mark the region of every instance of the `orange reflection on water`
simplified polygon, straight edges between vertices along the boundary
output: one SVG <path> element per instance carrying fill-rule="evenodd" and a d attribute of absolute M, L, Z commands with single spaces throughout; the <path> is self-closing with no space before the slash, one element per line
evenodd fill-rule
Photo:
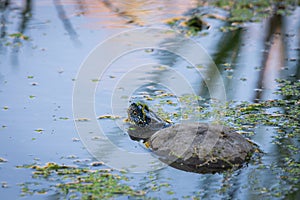
<path fill-rule="evenodd" d="M 43 1 L 37 2 L 39 5 L 44 4 L 58 4 L 64 8 L 67 17 L 71 19 L 72 17 L 84 16 L 89 18 L 88 22 L 83 24 L 86 28 L 95 29 L 106 27 L 106 28 L 125 27 L 129 27 L 133 25 L 145 26 L 162 24 L 164 20 L 181 15 L 190 9 L 198 7 L 197 0 L 168 0 L 164 1 L 154 0 L 132 0 L 128 1 L 118 0 L 113 1 L 105 0 L 100 1 L 98 0 L 55 0 L 51 1 Z"/>

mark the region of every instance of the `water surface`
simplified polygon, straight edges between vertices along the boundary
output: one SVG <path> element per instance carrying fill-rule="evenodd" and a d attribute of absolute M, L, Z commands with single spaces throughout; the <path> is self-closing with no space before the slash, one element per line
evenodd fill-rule
<path fill-rule="evenodd" d="M 40 183 L 40 187 L 53 188 L 46 194 L 28 196 L 24 198 L 51 198 L 56 192 L 54 186 L 56 181 L 32 179 L 32 170 L 15 168 L 20 165 L 35 163 L 43 165 L 49 161 L 69 165 L 88 166 L 94 159 L 81 142 L 73 121 L 72 98 L 73 87 L 81 64 L 95 46 L 117 33 L 123 31 L 141 27 L 153 27 L 170 28 L 163 21 L 173 17 L 181 16 L 197 6 L 197 1 L 113 1 L 54 1 L 9 1 L 8 5 L 1 4 L 0 16 L 2 24 L 1 29 L 0 58 L 0 157 L 8 161 L 0 164 L 0 196 L 6 199 L 20 198 L 22 183 Z M 294 81 L 299 79 L 300 12 L 299 7 L 289 16 L 266 19 L 259 23 L 249 23 L 244 28 L 224 33 L 218 29 L 226 23 L 213 19 L 209 19 L 212 26 L 207 35 L 191 37 L 204 48 L 214 61 L 224 83 L 227 100 L 258 102 L 263 100 L 281 98 L 275 95 L 276 85 L 274 79 L 282 78 Z M 147 152 L 140 143 L 130 140 L 121 124 L 126 116 L 126 107 L 112 110 L 112 97 L 115 92 L 126 90 L 134 90 L 131 96 L 122 96 L 122 102 L 145 100 L 145 96 L 157 96 L 160 92 L 173 93 L 175 89 L 187 94 L 181 80 L 188 80 L 193 92 L 209 102 L 210 94 L 204 81 L 208 79 L 217 84 L 219 79 L 213 69 L 206 66 L 197 70 L 179 55 L 162 50 L 147 48 L 125 54 L 114 61 L 101 77 L 95 77 L 98 86 L 95 92 L 95 116 L 110 114 L 121 116 L 121 120 L 98 120 L 99 124 L 103 129 L 107 137 L 118 147 L 135 152 Z M 279 163 L 286 154 L 272 141 L 276 131 L 271 127 L 256 127 L 255 134 L 251 139 L 257 143 L 265 153 L 260 162 L 260 167 L 254 162 L 230 175 L 222 174 L 212 174 L 204 175 L 180 171 L 169 167 L 146 173 L 129 173 L 130 183 L 134 188 L 147 191 L 146 197 L 155 197 L 165 199 L 197 196 L 204 199 L 262 199 L 282 199 L 280 193 L 284 194 L 294 187 L 278 178 L 283 172 Z M 180 110 L 178 97 L 170 97 L 163 98 L 179 104 L 175 106 L 165 104 L 161 108 L 170 113 Z M 157 111 L 161 98 L 147 102 Z M 168 183 L 168 187 L 163 187 L 156 191 L 152 190 L 153 186 Z M 182 51 L 189 52 L 189 46 L 178 46 Z M 12 36 L 15 33 L 20 33 L 28 38 Z M 165 42 L 172 43 L 172 39 L 167 36 Z M 169 84 L 174 88 L 164 87 Z M 298 190 L 294 194 L 299 196 Z M 299 155 L 294 156 L 299 160 Z"/>

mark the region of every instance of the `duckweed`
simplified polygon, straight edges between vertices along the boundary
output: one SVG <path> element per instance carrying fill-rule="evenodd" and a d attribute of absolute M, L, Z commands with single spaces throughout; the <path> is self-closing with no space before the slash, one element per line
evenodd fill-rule
<path fill-rule="evenodd" d="M 300 134 L 300 81 L 277 80 L 278 86 L 277 94 L 283 98 L 279 99 L 274 99 L 263 101 L 257 103 L 245 102 L 228 102 L 222 105 L 215 101 L 194 95 L 185 95 L 178 98 L 178 102 L 175 107 L 183 106 L 182 108 L 170 113 L 164 112 L 161 104 L 169 106 L 164 98 L 152 97 L 158 99 L 157 113 L 164 118 L 169 119 L 175 122 L 180 119 L 190 119 L 195 117 L 199 120 L 210 121 L 217 115 L 220 122 L 233 127 L 240 133 L 248 137 L 255 134 L 255 127 L 260 126 L 272 127 L 276 133 L 272 143 L 281 147 L 283 157 L 271 165 L 267 165 L 254 161 L 250 163 L 257 166 L 258 169 L 268 169 L 277 168 L 280 179 L 291 186 L 291 190 L 282 190 L 274 188 L 272 191 L 267 188 L 252 188 L 261 193 L 267 193 L 273 197 L 280 195 L 284 196 L 291 193 L 299 188 L 300 163 L 297 157 L 299 151 L 299 147 L 298 143 Z M 19 168 L 26 168 L 33 169 L 33 178 L 45 178 L 48 180 L 59 180 L 60 183 L 53 186 L 63 195 L 69 199 L 102 199 L 113 198 L 122 195 L 135 196 L 144 198 L 145 191 L 138 191 L 124 183 L 130 179 L 122 173 L 115 173 L 111 170 L 99 169 L 94 170 L 94 168 L 102 167 L 103 163 L 93 163 L 87 168 L 81 168 L 70 166 L 61 165 L 54 163 L 49 163 L 44 166 L 32 165 L 19 166 Z M 146 189 L 150 191 L 159 191 L 163 186 L 166 194 L 173 195 L 174 191 L 170 190 L 170 184 L 152 184 Z M 36 191 L 32 185 L 22 185 L 22 194 L 29 195 L 48 192 L 40 188 Z M 227 190 L 228 184 L 225 182 L 219 192 L 221 193 Z M 167 95 L 166 99 L 171 97 Z M 107 115 L 109 118 L 113 116 Z M 166 95 L 166 92 L 161 93 Z M 151 176 L 147 178 L 151 179 Z"/>
<path fill-rule="evenodd" d="M 281 191 L 280 189 L 270 191 L 266 191 L 263 189 L 259 190 L 264 193 L 266 192 L 273 196 L 280 194 L 284 195 L 298 189 L 300 184 L 299 180 L 300 174 L 300 162 L 297 155 L 299 154 L 300 118 L 300 81 L 291 81 L 279 79 L 277 80 L 278 86 L 276 93 L 282 99 L 273 99 L 257 102 L 259 103 L 243 102 L 239 102 L 231 101 L 224 104 L 224 105 L 209 99 L 204 99 L 195 95 L 185 95 L 178 98 L 179 100 L 176 111 L 171 113 L 165 112 L 162 107 L 165 103 L 164 101 L 160 101 L 158 105 L 155 106 L 159 115 L 176 123 L 181 119 L 207 121 L 211 121 L 216 120 L 220 123 L 233 127 L 240 133 L 248 137 L 250 137 L 255 134 L 256 127 L 270 127 L 275 133 L 272 143 L 280 148 L 280 150 L 283 156 L 275 163 L 271 164 L 277 166 L 276 170 L 280 170 L 279 174 L 284 174 L 281 178 L 284 182 L 288 182 L 294 189 L 289 191 L 285 190 Z M 259 168 L 268 168 L 273 166 L 260 165 Z M 254 166 L 260 164 L 253 161 Z"/>
<path fill-rule="evenodd" d="M 222 32 L 233 31 L 239 29 L 242 23 L 260 21 L 264 18 L 269 17 L 273 15 L 289 15 L 293 9 L 297 6 L 295 1 L 291 0 L 287 1 L 275 0 L 276 1 L 258 0 L 255 1 L 251 0 L 246 0 L 242 1 L 238 0 L 223 0 L 219 1 L 210 1 L 205 3 L 209 6 L 214 6 L 228 11 L 228 16 L 224 17 L 213 17 L 213 18 L 228 22 L 227 25 L 223 26 L 220 28 Z M 214 13 L 207 13 L 207 11 L 203 14 L 200 12 L 195 14 L 194 12 L 190 17 L 180 18 L 173 18 L 165 22 L 172 27 L 177 28 L 188 35 L 197 35 L 199 31 L 203 31 L 204 27 L 209 27 L 209 25 L 203 21 L 203 18 L 214 16 Z"/>
<path fill-rule="evenodd" d="M 129 180 L 126 176 L 117 174 L 109 173 L 112 171 L 103 169 L 92 170 L 88 168 L 80 168 L 72 166 L 61 165 L 56 163 L 48 163 L 44 166 L 41 166 L 33 164 L 29 165 L 18 166 L 18 168 L 29 168 L 33 170 L 33 178 L 39 179 L 40 178 L 46 178 L 49 180 L 53 180 L 58 179 L 60 183 L 55 185 L 54 186 L 60 194 L 65 196 L 65 198 L 70 199 L 104 199 L 113 198 L 121 195 L 138 196 L 144 196 L 146 192 L 135 190 L 123 182 Z M 38 181 L 37 183 L 26 183 L 20 184 L 22 193 L 21 196 L 37 194 L 42 194 L 46 193 L 50 189 L 43 188 L 35 189 L 35 185 L 39 185 Z"/>

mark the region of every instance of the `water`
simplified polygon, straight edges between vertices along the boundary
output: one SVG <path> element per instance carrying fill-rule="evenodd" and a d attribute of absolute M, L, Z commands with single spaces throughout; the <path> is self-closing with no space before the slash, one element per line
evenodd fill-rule
<path fill-rule="evenodd" d="M 5 26 L 1 25 L 0 66 L 0 156 L 8 161 L 0 164 L 0 182 L 8 187 L 0 187 L 0 196 L 6 199 L 20 198 L 21 188 L 19 184 L 39 181 L 42 187 L 49 187 L 55 185 L 55 181 L 33 179 L 29 169 L 20 169 L 15 166 L 34 163 L 43 165 L 47 162 L 54 162 L 70 165 L 86 166 L 95 159 L 81 142 L 73 120 L 72 96 L 80 66 L 95 46 L 117 33 L 140 27 L 151 27 L 170 28 L 162 22 L 171 17 L 177 17 L 197 6 L 197 1 L 130 1 L 130 3 L 122 1 L 34 1 L 26 7 L 26 2 L 11 1 L 9 6 L 1 8 L 1 20 Z M 213 25 L 206 36 L 194 37 L 193 40 L 202 45 L 207 52 L 216 63 L 217 68 L 205 66 L 198 71 L 191 67 L 190 63 L 179 55 L 162 50 L 146 48 L 132 52 L 127 52 L 113 61 L 101 77 L 91 77 L 91 84 L 97 87 L 94 91 L 95 99 L 95 117 L 108 114 L 121 116 L 120 120 L 97 120 L 105 135 L 119 148 L 136 153 L 147 152 L 142 145 L 129 139 L 124 130 L 123 120 L 126 116 L 126 109 L 130 100 L 143 99 L 144 95 L 154 96 L 163 90 L 180 95 L 193 92 L 205 98 L 218 94 L 222 87 L 219 83 L 219 77 L 215 74 L 219 72 L 224 81 L 226 100 L 247 101 L 253 102 L 280 97 L 274 95 L 274 78 L 299 79 L 299 18 L 299 7 L 291 16 L 273 19 L 274 23 L 268 20 L 258 23 L 247 24 L 246 28 L 234 32 L 222 33 L 217 29 L 225 23 L 210 18 Z M 147 197 L 158 197 L 164 199 L 196 196 L 206 199 L 251 199 L 256 198 L 279 199 L 283 196 L 270 196 L 275 193 L 290 190 L 290 185 L 277 178 L 282 174 L 279 161 L 284 155 L 279 146 L 272 143 L 275 132 L 272 127 L 257 127 L 252 139 L 259 144 L 266 154 L 261 161 L 261 168 L 255 163 L 237 171 L 232 175 L 221 174 L 205 175 L 184 172 L 168 167 L 153 172 L 129 173 L 130 183 L 136 189 L 147 190 Z M 54 198 L 55 188 L 46 194 L 24 197 L 29 199 L 36 198 Z M 132 38 L 126 42 L 133 44 L 137 41 L 143 45 L 147 40 L 142 34 L 139 38 Z M 164 105 L 162 109 L 171 113 L 179 110 L 181 106 Z M 171 46 L 177 43 L 166 33 L 163 43 Z M 195 56 L 187 44 L 175 48 Z M 14 38 L 11 34 L 21 31 L 29 40 Z M 168 183 L 169 187 L 162 187 L 156 191 L 151 190 L 152 186 Z M 268 36 L 274 29 L 277 35 L 272 41 L 268 41 Z M 158 110 L 159 100 L 149 101 L 151 106 Z M 163 99 L 178 103 L 177 97 L 167 97 Z M 205 86 L 207 81 L 214 83 L 211 91 Z M 123 43 L 115 40 L 115 46 Z M 99 68 L 103 62 L 99 59 Z M 185 86 L 186 80 L 191 85 Z M 96 130 L 93 134 L 99 136 Z"/>

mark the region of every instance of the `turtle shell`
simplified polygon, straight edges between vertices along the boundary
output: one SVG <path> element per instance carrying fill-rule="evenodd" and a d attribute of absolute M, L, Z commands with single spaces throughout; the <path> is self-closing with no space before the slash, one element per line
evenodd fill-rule
<path fill-rule="evenodd" d="M 243 163 L 247 160 L 254 151 L 254 145 L 251 143 L 242 136 L 233 130 L 223 125 L 202 123 L 193 122 L 195 123 L 187 123 L 177 124 L 161 130 L 152 135 L 148 141 L 152 150 L 159 159 L 171 166 L 178 169 L 191 172 L 204 173 L 216 173 L 231 168 L 236 168 L 241 167 Z"/>

